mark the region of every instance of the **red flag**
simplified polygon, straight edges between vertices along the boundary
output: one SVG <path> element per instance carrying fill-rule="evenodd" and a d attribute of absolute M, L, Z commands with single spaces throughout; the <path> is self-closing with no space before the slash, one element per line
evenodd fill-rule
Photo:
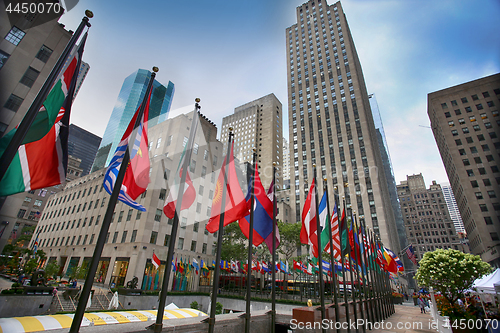
<path fill-rule="evenodd" d="M 186 180 L 184 186 L 184 192 L 181 206 L 180 210 L 188 209 L 192 205 L 196 198 L 196 191 L 193 185 L 189 173 L 189 169 L 186 173 Z M 177 200 L 178 190 L 178 185 L 170 189 L 170 191 L 164 206 L 163 210 L 165 214 L 168 218 L 174 218 Z M 180 168 L 179 177 L 181 177 L 182 172 L 182 168 Z"/>
<path fill-rule="evenodd" d="M 316 257 L 318 256 L 317 227 L 316 216 L 316 204 L 315 183 L 315 179 L 313 179 L 302 213 L 302 226 L 300 236 L 300 240 L 302 244 L 307 244 L 311 245 L 312 249 L 313 256 Z"/>
<path fill-rule="evenodd" d="M 220 171 L 216 185 L 212 205 L 211 216 L 207 224 L 206 229 L 211 233 L 218 232 L 220 216 L 222 212 L 221 206 L 223 191 L 226 160 L 229 157 L 227 181 L 225 191 L 224 226 L 243 218 L 249 213 L 249 208 L 241 189 L 238 181 L 234 163 L 234 156 L 233 149 L 234 143 L 232 143 L 229 156 L 226 157 Z"/>
<path fill-rule="evenodd" d="M 152 263 L 155 267 L 157 270 L 161 264 L 161 263 L 159 259 L 154 252 L 152 258 Z"/>

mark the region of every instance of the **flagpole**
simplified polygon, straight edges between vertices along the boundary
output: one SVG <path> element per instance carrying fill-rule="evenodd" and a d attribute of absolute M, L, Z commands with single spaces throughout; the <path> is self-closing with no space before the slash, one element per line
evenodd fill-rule
<path fill-rule="evenodd" d="M 250 166 L 251 173 L 250 177 L 246 177 L 251 181 L 251 195 L 250 202 L 251 206 L 250 215 L 248 245 L 248 261 L 251 262 L 252 255 L 253 241 L 254 214 L 255 190 L 254 184 L 255 180 L 256 158 L 256 150 L 254 147 L 253 152 L 253 163 L 251 168 Z M 251 269 L 247 269 L 247 282 L 246 303 L 245 326 L 245 333 L 250 333 L 250 322 L 251 316 L 250 311 L 251 289 Z"/>
<path fill-rule="evenodd" d="M 102 252 L 111 221 L 121 188 L 122 183 L 130 160 L 130 144 L 135 144 L 129 141 L 129 145 L 125 151 L 121 165 L 116 179 L 103 222 L 97 241 L 93 256 L 90 264 L 85 283 L 81 292 L 77 309 L 76 310 L 69 333 L 78 333 L 85 310 L 86 305 L 90 294 L 94 278 Z M 134 126 L 135 129 L 141 121 L 154 80 L 159 68 L 153 66 L 153 72 L 150 79 L 146 93 L 140 107 Z"/>
<path fill-rule="evenodd" d="M 272 266 L 271 270 L 272 274 L 272 299 L 271 322 L 271 332 L 275 333 L 276 315 L 276 280 L 275 282 L 276 274 L 276 242 L 276 225 L 277 221 L 276 219 L 277 213 L 276 190 L 276 162 L 273 162 L 273 179 L 272 183 L 274 187 L 273 190 L 273 218 L 272 241 Z"/>
<path fill-rule="evenodd" d="M 333 300 L 335 304 L 335 320 L 338 321 L 339 319 L 339 311 L 337 293 L 337 283 L 335 271 L 335 267 L 333 249 L 333 237 L 332 232 L 331 221 L 327 221 L 329 231 L 330 258 L 331 261 L 330 268 L 332 274 L 332 278 L 333 286 L 332 285 Z M 324 192 L 326 193 L 327 213 L 328 218 L 330 213 L 329 207 L 329 203 L 328 188 L 327 178 L 325 176 L 324 181 Z M 339 219 L 338 214 L 338 208 L 337 211 L 337 224 Z M 340 327 L 338 327 L 336 332 L 340 333 Z M 326 222 L 325 225 L 326 228 Z"/>
<path fill-rule="evenodd" d="M 350 333 L 351 331 L 350 326 L 349 305 L 347 293 L 348 293 L 346 283 L 346 269 L 345 267 L 347 263 L 347 259 L 345 257 L 346 254 L 343 247 L 342 242 L 342 238 L 343 229 L 341 229 L 342 225 L 339 227 L 339 231 L 341 250 L 341 259 L 343 278 L 343 283 L 344 303 L 346 316 L 346 320 L 348 324 L 347 331 Z M 343 198 L 343 212 L 341 215 L 344 219 L 343 223 L 345 228 L 347 228 L 347 223 L 345 215 L 345 202 Z M 348 244 L 348 234 L 346 240 Z M 347 243 L 346 245 L 346 251 L 347 249 Z M 349 271 L 351 268 L 349 266 Z M 335 200 L 337 200 L 336 198 L 335 196 Z"/>
<path fill-rule="evenodd" d="M 318 201 L 318 185 L 316 181 L 316 166 L 317 165 L 313 164 L 313 182 L 316 184 L 314 189 L 316 198 L 315 203 L 316 218 L 317 238 L 317 245 L 319 268 L 319 283 L 320 303 L 320 307 L 322 323 L 325 319 L 325 307 L 323 277 L 322 249 L 321 238 L 321 230 L 319 214 Z M 321 331 L 326 332 L 325 328 L 323 326 Z"/>
<path fill-rule="evenodd" d="M 68 56 L 82 33 L 85 26 L 90 27 L 89 19 L 93 17 L 93 13 L 89 10 L 86 10 L 83 18 L 80 24 L 63 51 L 31 105 L 22 120 L 8 145 L 0 158 L 0 180 L 2 180 L 32 124 L 38 114 L 41 107 L 45 101 L 66 61 Z"/>
<path fill-rule="evenodd" d="M 371 283 L 370 281 L 372 300 L 372 306 L 374 310 L 374 321 L 381 321 L 380 308 L 378 305 L 378 290 L 376 282 L 375 273 L 376 275 L 375 268 L 376 263 L 374 257 L 372 238 L 370 234 L 370 230 L 367 229 L 365 224 L 366 223 L 362 222 L 364 227 L 368 243 L 369 248 L 371 253 L 371 258 L 367 255 L 370 268 L 370 277 Z"/>
<path fill-rule="evenodd" d="M 211 297 L 211 304 L 212 304 L 208 320 L 209 328 L 208 332 L 213 333 L 215 326 L 216 302 L 219 285 L 220 267 L 221 254 L 222 238 L 224 221 L 225 209 L 226 188 L 229 181 L 229 177 L 228 172 L 229 162 L 231 151 L 232 139 L 234 135 L 232 127 L 230 127 L 228 137 L 228 144 L 226 157 L 224 163 L 225 163 L 224 172 L 224 178 L 222 190 L 221 207 L 221 212 L 219 218 L 218 238 L 217 242 L 216 261 L 216 265 L 214 269 L 214 275 L 213 288 Z"/>
<path fill-rule="evenodd" d="M 364 218 L 359 217 L 359 224 L 361 228 L 362 234 L 362 245 L 364 250 L 363 253 L 363 257 L 365 265 L 365 279 L 366 283 L 364 284 L 365 302 L 366 302 L 367 316 L 372 323 L 376 321 L 375 319 L 372 298 L 369 292 L 370 279 L 370 275 L 368 271 L 369 265 L 367 253 L 368 249 L 367 249 L 365 240 L 367 239 L 365 235 L 365 231 L 366 229 L 364 225 Z"/>
<path fill-rule="evenodd" d="M 379 321 L 384 319 L 386 318 L 383 304 L 381 284 L 380 282 L 381 274 L 381 269 L 382 269 L 379 265 L 379 270 L 378 268 L 374 275 L 375 280 L 375 284 L 377 292 L 377 302 L 378 306 L 377 307 L 379 314 Z M 374 253 L 376 259 L 378 256 L 377 244 L 372 230 L 370 228 L 370 231 L 371 241 L 374 247 Z M 378 264 L 374 258 L 375 262 L 374 265 L 373 265 L 375 269 Z"/>
<path fill-rule="evenodd" d="M 163 327 L 163 321 L 164 309 L 166 302 L 167 293 L 170 274 L 170 269 L 169 265 L 172 263 L 179 222 L 179 212 L 181 211 L 184 189 L 188 170 L 191 158 L 192 149 L 186 149 L 182 169 L 181 177 L 179 185 L 176 206 L 174 212 L 174 217 L 171 230 L 168 250 L 167 255 L 166 267 L 164 274 L 157 313 L 155 324 L 148 326 L 150 327 L 154 325 L 154 332 L 161 332 Z M 198 123 L 198 119 L 201 106 L 199 105 L 200 99 L 196 97 L 195 102 L 195 108 L 193 112 L 193 117 L 189 136 L 188 140 L 189 148 L 191 148 L 194 141 Z"/>
<path fill-rule="evenodd" d="M 365 317 L 364 313 L 363 306 L 367 306 L 365 301 L 364 303 L 361 294 L 361 283 L 363 283 L 363 290 L 366 298 L 363 268 L 363 263 L 361 257 L 361 251 L 359 242 L 359 238 L 358 240 L 358 250 L 356 250 L 356 243 L 354 240 L 353 244 L 355 249 L 355 253 L 357 265 L 359 268 L 358 280 L 359 292 L 360 292 L 359 299 L 359 306 L 361 317 L 363 323 L 362 327 L 364 332 L 366 332 L 366 328 Z M 358 228 L 356 221 L 355 211 L 353 211 L 353 218 L 352 223 L 354 224 L 353 231 L 353 241 L 355 236 L 357 239 L 358 237 L 357 232 Z M 365 309 L 368 311 L 368 308 Z"/>
<path fill-rule="evenodd" d="M 353 244 L 354 250 L 350 246 L 349 261 L 350 270 L 351 290 L 351 294 L 354 307 L 354 321 L 357 323 L 358 319 L 357 308 L 358 308 L 356 295 L 354 283 L 354 274 L 353 272 L 355 267 L 353 267 L 352 256 L 353 250 L 355 254 L 356 248 L 354 240 L 352 246 Z M 352 213 L 352 207 L 351 210 L 351 228 L 354 221 Z M 347 240 L 350 244 L 350 235 L 348 230 L 348 240 Z M 356 332 L 359 332 L 358 324 L 357 326 L 356 324 Z M 357 267 L 356 270 L 357 272 Z"/>

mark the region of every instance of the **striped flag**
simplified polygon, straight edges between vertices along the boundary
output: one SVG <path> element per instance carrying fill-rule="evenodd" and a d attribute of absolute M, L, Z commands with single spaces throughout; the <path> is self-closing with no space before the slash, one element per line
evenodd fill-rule
<path fill-rule="evenodd" d="M 302 213 L 302 226 L 300 236 L 300 240 L 302 244 L 310 245 L 314 257 L 318 257 L 318 250 L 316 216 L 316 198 L 315 179 L 313 179 L 307 198 L 304 204 L 304 207 Z"/>
<path fill-rule="evenodd" d="M 155 253 L 153 253 L 152 260 L 152 264 L 154 265 L 157 270 L 161 264 L 161 262 L 158 257 L 157 257 Z"/>
<path fill-rule="evenodd" d="M 334 252 L 334 258 L 338 261 L 340 261 L 341 257 L 340 236 L 339 231 L 338 210 L 336 203 L 335 202 L 333 213 L 331 220 L 332 240 L 332 244 Z M 330 254 L 330 242 L 328 242 L 323 250 Z"/>
<path fill-rule="evenodd" d="M 134 140 L 133 144 L 130 151 L 130 161 L 125 174 L 118 199 L 129 206 L 142 211 L 146 211 L 146 209 L 134 200 L 145 191 L 149 183 L 149 169 L 150 169 L 147 133 L 147 120 L 149 116 L 149 105 L 151 97 L 151 91 L 149 93 L 143 114 L 137 128 L 134 127 L 140 110 L 140 106 L 131 120 L 124 134 L 106 171 L 103 186 L 111 196 L 125 153 L 129 146 L 129 141 Z M 137 129 L 136 137 L 131 139 L 134 129 Z"/>
<path fill-rule="evenodd" d="M 418 265 L 417 262 L 412 245 L 410 244 L 408 248 L 406 249 L 406 253 L 408 257 L 412 262 L 414 265 Z"/>

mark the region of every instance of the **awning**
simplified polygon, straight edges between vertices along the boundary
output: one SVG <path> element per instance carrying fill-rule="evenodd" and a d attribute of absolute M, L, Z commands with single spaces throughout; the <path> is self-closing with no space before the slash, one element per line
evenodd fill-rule
<path fill-rule="evenodd" d="M 49 330 L 53 329 L 70 328 L 74 314 L 67 314 L 36 316 L 17 317 L 7 318 L 0 318 L 0 333 L 12 333 L 33 332 Z M 156 320 L 157 310 L 144 310 L 140 311 L 123 311 L 101 312 L 93 312 L 85 313 L 80 327 L 88 326 L 92 323 L 95 325 L 101 325 L 118 324 L 136 322 L 144 322 L 150 320 Z M 181 308 L 183 309 L 165 310 L 163 320 L 174 319 L 190 318 L 201 316 L 207 316 L 207 314 L 194 309 Z"/>

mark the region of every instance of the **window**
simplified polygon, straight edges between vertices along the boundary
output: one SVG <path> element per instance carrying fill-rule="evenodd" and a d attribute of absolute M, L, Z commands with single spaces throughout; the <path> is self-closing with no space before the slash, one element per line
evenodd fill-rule
<path fill-rule="evenodd" d="M 482 110 L 483 108 L 482 104 L 480 103 L 478 104 L 476 104 L 477 111 L 478 110 Z"/>
<path fill-rule="evenodd" d="M 161 200 L 165 200 L 166 196 L 166 189 L 161 188 L 163 189 L 160 190 L 159 199 Z"/>
<path fill-rule="evenodd" d="M 21 78 L 20 83 L 27 86 L 31 88 L 36 80 L 40 73 L 40 72 L 31 67 L 28 67 L 23 77 Z"/>
<path fill-rule="evenodd" d="M 130 242 L 132 243 L 136 241 L 137 231 L 138 230 L 133 230 L 132 233 Z"/>
<path fill-rule="evenodd" d="M 493 223 L 492 218 L 488 216 L 489 217 L 484 217 L 485 223 L 488 225 L 492 225 Z"/>
<path fill-rule="evenodd" d="M 483 182 L 485 186 L 491 186 L 491 181 L 488 179 L 483 179 Z"/>
<path fill-rule="evenodd" d="M 201 203 L 197 203 L 196 210 L 197 213 L 201 213 Z"/>
<path fill-rule="evenodd" d="M 154 219 L 155 221 L 159 222 L 161 221 L 161 217 L 162 211 L 161 209 L 157 209 L 156 212 Z"/>
<path fill-rule="evenodd" d="M 19 218 L 23 218 L 26 212 L 26 210 L 24 209 L 20 209 L 18 212 L 17 217 Z"/>
<path fill-rule="evenodd" d="M 462 159 L 464 166 L 466 166 L 470 165 L 470 163 L 468 159 Z"/>
<path fill-rule="evenodd" d="M 122 235 L 121 242 L 121 243 L 125 243 L 128 231 L 124 231 Z"/>
<path fill-rule="evenodd" d="M 181 227 L 182 229 L 186 229 L 187 223 L 187 219 L 186 217 L 182 217 L 181 222 Z"/>
<path fill-rule="evenodd" d="M 152 244 L 156 244 L 158 233 L 159 232 L 153 231 L 151 232 L 150 243 Z"/>
<path fill-rule="evenodd" d="M 472 112 L 472 111 L 471 107 L 467 106 L 466 108 L 465 106 L 465 111 L 468 113 Z"/>
<path fill-rule="evenodd" d="M 183 248 L 184 242 L 184 238 L 179 238 L 178 240 L 178 244 L 177 248 L 182 250 Z"/>
<path fill-rule="evenodd" d="M 472 180 L 474 181 L 471 181 L 471 185 L 474 189 L 475 188 L 479 187 L 478 182 L 476 180 Z"/>
<path fill-rule="evenodd" d="M 482 163 L 482 161 L 480 157 L 474 157 L 474 160 L 476 164 Z"/>
<path fill-rule="evenodd" d="M 198 232 L 199 228 L 199 222 L 195 222 L 193 225 L 193 232 Z"/>
<path fill-rule="evenodd" d="M 0 70 L 6 62 L 10 56 L 9 54 L 4 52 L 0 50 Z"/>
<path fill-rule="evenodd" d="M 468 127 L 464 127 L 463 129 L 462 127 L 462 130 L 464 134 L 469 133 L 469 131 Z"/>
<path fill-rule="evenodd" d="M 164 246 L 169 246 L 170 242 L 170 236 L 171 235 L 167 234 L 165 236 L 164 242 Z"/>
<path fill-rule="evenodd" d="M 475 195 L 477 199 L 483 199 L 483 196 L 481 192 L 475 192 Z"/>
<path fill-rule="evenodd" d="M 485 140 L 484 135 L 481 134 L 477 136 L 479 141 L 484 141 Z"/>
<path fill-rule="evenodd" d="M 456 115 L 461 115 L 461 113 L 460 109 L 455 109 L 454 111 Z"/>
<path fill-rule="evenodd" d="M 489 191 L 487 192 L 489 197 L 492 198 L 496 198 L 496 196 L 495 191 Z"/>
<path fill-rule="evenodd" d="M 197 242 L 193 240 L 191 243 L 191 250 L 192 252 L 196 252 L 196 248 Z"/>
<path fill-rule="evenodd" d="M 132 216 L 133 210 L 134 209 L 129 209 L 128 214 L 126 220 L 126 221 L 130 221 Z"/>
<path fill-rule="evenodd" d="M 118 235 L 118 232 L 115 232 L 113 236 L 112 243 L 116 243 Z"/>
<path fill-rule="evenodd" d="M 465 149 L 459 149 L 459 154 L 462 156 L 466 155 Z"/>
<path fill-rule="evenodd" d="M 4 107 L 13 111 L 17 112 L 19 108 L 24 100 L 24 99 L 16 95 L 12 94 L 11 94 L 4 106 Z"/>
<path fill-rule="evenodd" d="M 481 211 L 483 212 L 487 212 L 488 210 L 487 206 L 485 205 L 487 204 L 480 204 L 479 206 Z"/>
<path fill-rule="evenodd" d="M 486 152 L 486 151 L 490 151 L 489 146 L 486 144 L 482 145 L 481 144 L 482 150 Z"/>
<path fill-rule="evenodd" d="M 23 38 L 24 37 L 26 33 L 20 29 L 15 26 L 14 25 L 5 38 L 8 41 L 17 46 Z"/>
<path fill-rule="evenodd" d="M 478 94 L 475 94 L 471 96 L 474 101 L 477 101 L 479 99 L 477 95 Z"/>
<path fill-rule="evenodd" d="M 468 103 L 468 101 L 466 97 L 462 97 L 464 98 L 461 98 L 461 102 L 464 103 Z"/>
<path fill-rule="evenodd" d="M 475 146 L 471 146 L 473 147 L 470 147 L 471 153 L 474 153 L 472 154 L 477 153 L 478 153 L 477 148 Z"/>
<path fill-rule="evenodd" d="M 458 131 L 456 130 L 452 130 L 451 132 L 453 136 L 458 136 Z"/>
<path fill-rule="evenodd" d="M 122 220 L 124 211 L 120 211 L 117 222 L 121 222 Z"/>
<path fill-rule="evenodd" d="M 499 235 L 498 237 L 498 233 L 494 232 L 490 233 L 490 234 L 492 241 L 496 241 L 500 240 Z"/>
<path fill-rule="evenodd" d="M 467 144 L 468 143 L 470 143 L 468 144 L 473 143 L 473 141 L 472 137 L 466 137 Z"/>
<path fill-rule="evenodd" d="M 199 190 L 199 195 L 203 195 L 204 190 L 204 186 L 200 185 Z"/>
<path fill-rule="evenodd" d="M 206 254 L 207 250 L 207 244 L 205 243 L 203 243 L 202 248 L 202 254 Z"/>
<path fill-rule="evenodd" d="M 474 175 L 473 170 L 471 169 L 466 170 L 467 173 L 469 177 L 475 176 Z"/>

